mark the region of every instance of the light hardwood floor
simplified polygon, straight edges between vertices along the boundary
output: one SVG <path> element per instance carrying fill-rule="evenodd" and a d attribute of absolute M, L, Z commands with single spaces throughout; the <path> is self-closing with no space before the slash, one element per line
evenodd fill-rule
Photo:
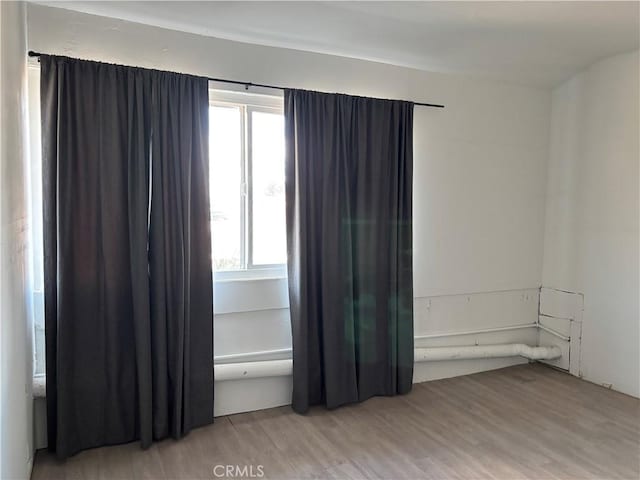
<path fill-rule="evenodd" d="M 295 414 L 287 407 L 217 418 L 213 425 L 195 430 L 179 442 L 169 440 L 157 443 L 147 450 L 141 450 L 137 443 L 86 451 L 60 463 L 43 450 L 37 453 L 32 479 L 215 479 L 215 465 L 253 465 L 253 473 L 257 475 L 262 464 L 265 478 L 370 478 L 499 479 L 640 478 L 640 400 L 589 383 L 539 364 L 530 364 L 455 378 L 417 384 L 407 396 L 373 398 L 363 403 L 332 410 L 315 408 L 306 416 Z"/>

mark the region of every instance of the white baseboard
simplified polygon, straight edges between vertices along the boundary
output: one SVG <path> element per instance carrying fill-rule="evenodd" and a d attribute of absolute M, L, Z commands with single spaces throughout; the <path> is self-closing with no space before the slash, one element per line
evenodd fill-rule
<path fill-rule="evenodd" d="M 416 363 L 414 369 L 414 383 L 420 383 L 447 378 L 449 378 L 498 369 L 515 365 L 527 363 L 529 361 L 522 357 L 514 357 L 510 358 L 502 358 L 475 360 L 459 360 L 432 362 Z"/>

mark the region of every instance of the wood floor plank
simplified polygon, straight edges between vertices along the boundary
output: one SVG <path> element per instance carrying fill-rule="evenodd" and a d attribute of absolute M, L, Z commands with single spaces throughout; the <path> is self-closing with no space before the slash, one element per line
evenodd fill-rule
<path fill-rule="evenodd" d="M 331 410 L 315 407 L 306 415 L 297 415 L 288 406 L 218 418 L 213 425 L 195 430 L 180 441 L 164 440 L 143 451 L 137 443 L 87 450 L 62 463 L 46 452 L 38 452 L 32 475 L 33 480 L 118 479 L 215 479 L 215 465 L 252 466 L 255 475 L 259 464 L 267 479 L 423 479 L 640 479 L 640 400 L 592 384 L 540 364 L 528 364 L 466 376 L 417 384 L 409 395 L 394 397 L 376 397 L 363 403 Z M 243 471 L 237 471 L 225 478 L 240 478 Z"/>

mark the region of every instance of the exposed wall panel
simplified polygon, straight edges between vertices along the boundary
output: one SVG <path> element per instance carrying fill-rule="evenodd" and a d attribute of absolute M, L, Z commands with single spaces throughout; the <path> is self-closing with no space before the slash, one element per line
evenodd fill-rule
<path fill-rule="evenodd" d="M 417 336 L 430 333 L 463 331 L 475 328 L 492 328 L 520 324 L 535 323 L 537 318 L 538 294 L 538 289 L 526 289 L 509 291 L 427 297 L 416 298 L 414 304 L 415 326 L 415 332 Z"/>
<path fill-rule="evenodd" d="M 259 351 L 283 349 L 291 347 L 291 333 L 289 308 L 285 309 L 277 309 L 216 315 L 214 321 L 214 350 L 216 356 L 249 353 Z"/>

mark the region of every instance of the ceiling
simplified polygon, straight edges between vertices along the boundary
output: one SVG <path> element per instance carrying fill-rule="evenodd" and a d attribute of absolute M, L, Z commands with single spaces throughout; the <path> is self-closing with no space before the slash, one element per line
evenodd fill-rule
<path fill-rule="evenodd" d="M 264 45 L 289 48 L 370 60 L 431 71 L 463 73 L 533 86 L 548 87 L 556 85 L 597 60 L 613 54 L 638 49 L 640 44 L 640 2 L 297 2 L 171 2 L 39 1 L 38 3 L 214 37 Z"/>

